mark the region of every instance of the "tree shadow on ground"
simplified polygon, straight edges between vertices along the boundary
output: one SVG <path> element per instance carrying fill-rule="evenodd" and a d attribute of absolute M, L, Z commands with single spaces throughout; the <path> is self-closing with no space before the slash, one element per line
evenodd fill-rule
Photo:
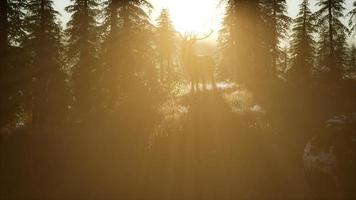
<path fill-rule="evenodd" d="M 253 112 L 245 113 L 234 113 L 222 95 L 222 91 L 206 91 L 190 94 L 181 102 L 190 109 L 182 119 L 183 128 L 180 134 L 169 135 L 158 140 L 153 146 L 151 153 L 153 166 L 150 185 L 154 194 L 156 194 L 155 199 L 234 199 L 238 198 L 249 199 L 279 199 L 283 198 L 294 199 L 304 199 L 308 197 L 303 171 L 297 168 L 299 159 L 288 155 L 288 149 L 271 129 L 259 123 L 258 118 L 265 117 Z M 267 119 L 262 123 L 268 123 Z"/>

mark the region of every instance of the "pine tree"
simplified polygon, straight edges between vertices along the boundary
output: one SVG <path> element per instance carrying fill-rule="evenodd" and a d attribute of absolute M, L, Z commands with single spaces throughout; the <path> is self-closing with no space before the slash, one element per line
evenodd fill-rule
<path fill-rule="evenodd" d="M 354 33 L 356 29 L 356 1 L 354 1 L 353 5 L 355 8 L 354 8 L 350 11 L 349 12 L 347 15 L 349 18 L 349 24 L 350 30 L 353 34 Z"/>
<path fill-rule="evenodd" d="M 115 71 L 117 81 L 118 91 L 114 99 L 115 106 L 111 109 L 125 126 L 125 132 L 121 137 L 129 138 L 134 142 L 138 149 L 147 147 L 147 142 L 150 135 L 148 131 L 144 131 L 147 127 L 157 115 L 156 110 L 160 100 L 160 93 L 157 74 L 157 54 L 154 48 L 155 42 L 154 31 L 155 27 L 152 25 L 148 14 L 153 8 L 149 1 L 143 0 L 127 0 L 120 1 L 119 10 L 119 31 L 116 42 L 119 46 L 116 51 L 117 71 Z M 136 129 L 139 123 L 142 129 Z"/>
<path fill-rule="evenodd" d="M 167 9 L 163 9 L 160 14 L 160 15 L 157 20 L 157 24 L 158 26 L 156 31 L 157 35 L 157 50 L 159 55 L 160 65 L 160 77 L 162 83 L 166 80 L 170 81 L 172 77 L 172 56 L 174 55 L 175 51 L 175 40 L 176 32 L 170 18 L 169 12 Z M 168 78 L 166 78 L 166 74 L 168 74 Z"/>
<path fill-rule="evenodd" d="M 24 21 L 25 14 L 24 9 L 26 5 L 25 1 L 17 0 L 5 0 L 0 2 L 0 26 L 2 31 L 0 33 L 0 47 L 1 55 L 4 55 L 6 54 L 10 47 L 15 45 L 19 46 L 23 40 L 25 36 L 24 25 L 25 27 L 25 19 Z M 1 58 L 5 58 L 4 56 Z"/>
<path fill-rule="evenodd" d="M 356 69 L 356 48 L 354 44 L 352 44 L 349 48 L 347 54 L 348 59 L 346 60 L 348 61 L 347 66 L 347 70 L 350 71 L 355 71 Z"/>
<path fill-rule="evenodd" d="M 146 13 L 146 9 L 153 9 L 153 6 L 147 0 L 129 0 L 120 2 L 119 11 L 120 20 L 119 21 L 120 27 L 119 43 L 121 48 L 119 52 L 120 56 L 120 64 L 119 77 L 121 81 L 120 87 L 125 91 L 134 85 L 137 87 L 142 87 L 135 84 L 143 84 L 143 82 L 149 82 L 144 84 L 148 86 L 156 80 L 154 61 L 155 57 L 153 49 L 153 26 L 150 21 L 148 14 Z M 127 85 L 131 83 L 131 86 Z"/>
<path fill-rule="evenodd" d="M 11 117 L 19 107 L 19 98 L 18 93 L 23 87 L 23 81 L 20 81 L 24 67 L 22 69 L 24 57 L 22 49 L 21 51 L 21 46 L 26 34 L 23 28 L 25 25 L 25 16 L 24 9 L 26 5 L 24 1 L 16 0 L 4 0 L 0 2 L 0 74 L 0 88 L 1 92 L 0 97 L 0 127 L 9 121 Z"/>
<path fill-rule="evenodd" d="M 314 60 L 315 46 L 316 45 L 314 41 L 313 34 L 316 31 L 314 27 L 314 17 L 309 7 L 309 0 L 305 0 L 299 5 L 300 10 L 297 17 L 294 21 L 294 25 L 292 31 L 293 31 L 291 44 L 292 48 L 292 57 L 294 58 L 293 62 L 292 71 L 292 75 L 294 79 L 301 80 L 306 80 L 309 76 L 313 67 Z"/>
<path fill-rule="evenodd" d="M 233 79 L 244 79 L 246 80 L 255 76 L 264 74 L 263 70 L 265 61 L 266 49 L 263 43 L 263 38 L 262 34 L 264 33 L 263 29 L 262 12 L 259 0 L 230 0 L 226 2 L 227 4 L 227 12 L 223 24 L 223 28 L 220 32 L 220 45 L 222 52 L 222 60 L 224 61 L 225 69 L 227 69 L 228 73 L 233 74 Z M 232 67 L 226 67 L 230 65 Z"/>
<path fill-rule="evenodd" d="M 228 0 L 226 3 L 226 10 L 222 25 L 223 26 L 219 33 L 219 44 L 220 50 L 222 54 L 220 74 L 223 78 L 227 78 L 231 79 L 236 80 L 236 76 L 237 74 L 236 70 L 237 66 L 237 62 L 236 55 L 237 57 L 236 26 L 237 20 L 236 11 L 237 1 L 233 0 Z"/>
<path fill-rule="evenodd" d="M 107 0 L 103 2 L 102 5 L 104 9 L 103 20 L 104 20 L 103 23 L 102 27 L 103 27 L 105 35 L 109 37 L 112 37 L 115 33 L 116 35 L 117 31 L 119 24 L 118 25 L 119 18 L 118 11 L 119 13 L 120 0 Z"/>
<path fill-rule="evenodd" d="M 271 73 L 276 74 L 279 54 L 280 53 L 279 46 L 280 40 L 287 35 L 289 26 L 291 19 L 287 15 L 287 7 L 286 0 L 261 0 L 261 6 L 264 12 L 264 19 L 266 23 L 266 27 L 268 31 L 268 36 L 265 41 L 268 46 L 270 46 L 271 56 L 271 65 L 272 69 Z"/>
<path fill-rule="evenodd" d="M 105 0 L 103 6 L 104 8 L 103 23 L 102 27 L 104 39 L 103 48 L 103 60 L 100 62 L 103 64 L 102 83 L 106 104 L 111 109 L 117 108 L 117 102 L 125 96 L 133 93 L 138 88 L 143 88 L 152 86 L 157 79 L 155 69 L 156 56 L 153 50 L 154 43 L 154 28 L 150 21 L 148 13 L 153 7 L 148 1 L 134 0 L 127 0 L 123 1 L 117 0 Z"/>
<path fill-rule="evenodd" d="M 349 57 L 348 64 L 348 70 L 356 70 L 356 47 L 353 45 L 352 44 L 348 51 L 348 59 Z M 349 21 L 350 33 L 354 34 L 356 30 L 356 1 L 354 1 L 353 4 L 354 8 L 346 15 L 349 17 Z"/>
<path fill-rule="evenodd" d="M 33 82 L 31 91 L 32 101 L 32 109 L 33 123 L 35 127 L 42 127 L 45 125 L 53 125 L 59 123 L 59 118 L 65 117 L 66 104 L 64 100 L 66 91 L 65 75 L 62 69 L 63 65 L 61 51 L 62 51 L 61 34 L 61 28 L 58 19 L 59 13 L 53 9 L 53 0 L 29 0 L 28 8 L 28 15 L 27 19 L 29 24 L 26 31 L 29 33 L 25 42 L 25 46 L 32 55 L 30 64 Z"/>
<path fill-rule="evenodd" d="M 290 50 L 288 45 L 285 45 L 283 48 L 282 54 L 282 58 L 283 62 L 280 67 L 282 72 L 284 72 L 288 71 L 290 64 L 289 65 L 290 55 Z"/>
<path fill-rule="evenodd" d="M 118 75 L 118 71 L 120 67 L 119 57 L 118 53 L 120 48 L 119 37 L 119 12 L 120 0 L 106 0 L 102 2 L 103 12 L 102 18 L 103 22 L 101 26 L 101 33 L 103 41 L 100 61 L 101 65 L 100 73 L 102 78 L 99 82 L 100 86 L 99 85 L 100 94 L 102 98 L 102 104 L 104 104 L 104 107 L 113 107 L 118 96 L 119 91 L 118 86 L 119 84 L 117 80 Z"/>
<path fill-rule="evenodd" d="M 327 70 L 330 78 L 334 79 L 341 78 L 341 72 L 344 67 L 345 59 L 345 48 L 347 37 L 348 28 L 340 21 L 340 18 L 344 17 L 343 11 L 345 10 L 344 4 L 344 0 L 319 0 L 316 5 L 321 8 L 315 13 L 315 15 L 317 22 L 318 30 L 322 39 L 322 43 L 319 50 L 323 51 L 322 55 L 324 59 L 321 62 L 323 69 Z"/>
<path fill-rule="evenodd" d="M 71 14 L 71 19 L 67 24 L 66 35 L 68 39 L 68 50 L 67 55 L 71 65 L 73 66 L 73 75 L 75 102 L 77 111 L 82 114 L 88 112 L 92 107 L 94 96 L 94 87 L 96 86 L 95 81 L 98 76 L 96 73 L 96 67 L 98 43 L 98 25 L 97 21 L 98 13 L 98 4 L 97 0 L 71 0 L 72 5 L 66 7 L 66 11 Z"/>

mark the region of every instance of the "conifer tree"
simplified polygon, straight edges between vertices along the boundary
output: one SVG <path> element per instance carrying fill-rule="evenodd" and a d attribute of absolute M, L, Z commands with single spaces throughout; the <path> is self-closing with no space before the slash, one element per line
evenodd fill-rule
<path fill-rule="evenodd" d="M 316 31 L 314 27 L 314 18 L 312 13 L 309 7 L 309 0 L 303 0 L 299 7 L 300 10 L 297 17 L 294 21 L 292 39 L 291 43 L 292 47 L 291 51 L 293 59 L 293 63 L 291 71 L 292 71 L 292 77 L 298 80 L 307 80 L 313 67 L 314 60 L 315 46 L 316 45 L 314 41 L 313 34 Z"/>
<path fill-rule="evenodd" d="M 101 33 L 103 42 L 101 50 L 101 56 L 100 61 L 101 65 L 100 76 L 103 77 L 99 81 L 100 86 L 99 90 L 101 91 L 102 102 L 106 108 L 108 106 L 112 107 L 115 103 L 119 92 L 117 79 L 120 66 L 118 51 L 119 52 L 120 45 L 118 36 L 119 36 L 119 13 L 120 0 L 106 0 L 102 2 L 103 12 L 101 17 L 103 22 L 101 26 Z"/>
<path fill-rule="evenodd" d="M 1 29 L 0 36 L 0 43 L 1 59 L 5 59 L 8 52 L 11 46 L 19 46 L 25 36 L 24 26 L 25 22 L 24 18 L 25 16 L 24 9 L 26 5 L 25 1 L 17 0 L 5 0 L 0 2 L 0 25 Z M 3 61 L 2 64 L 6 64 Z"/>
<path fill-rule="evenodd" d="M 223 28 L 220 32 L 220 45 L 222 49 L 224 65 L 231 65 L 234 67 L 228 67 L 228 73 L 233 74 L 233 79 L 243 79 L 250 78 L 259 74 L 263 74 L 263 63 L 265 63 L 265 46 L 263 43 L 263 38 L 262 34 L 264 33 L 263 29 L 262 12 L 259 0 L 227 0 L 227 10 L 225 18 L 223 22 Z"/>
<path fill-rule="evenodd" d="M 347 57 L 348 55 L 347 63 L 348 61 L 347 66 L 347 70 L 350 71 L 355 71 L 356 69 L 356 48 L 354 44 L 353 44 L 348 48 Z"/>
<path fill-rule="evenodd" d="M 61 36 L 61 28 L 58 19 L 59 13 L 53 9 L 53 0 L 29 0 L 28 8 L 28 15 L 27 19 L 29 24 L 26 31 L 29 33 L 25 42 L 25 46 L 30 52 L 32 56 L 30 65 L 31 69 L 33 84 L 31 91 L 32 101 L 32 109 L 33 123 L 35 127 L 42 127 L 45 125 L 52 125 L 56 124 L 60 121 L 59 118 L 65 117 L 66 104 L 64 100 L 66 93 L 65 75 L 62 68 L 63 66 L 63 62 L 61 53 L 62 49 Z"/>
<path fill-rule="evenodd" d="M 116 0 L 105 0 L 103 6 L 104 8 L 103 23 L 102 27 L 104 39 L 103 48 L 103 58 L 102 62 L 103 66 L 102 82 L 104 86 L 104 94 L 107 98 L 107 103 L 111 110 L 116 108 L 117 102 L 125 96 L 126 98 L 136 92 L 138 88 L 143 89 L 152 87 L 157 80 L 155 68 L 156 60 L 156 54 L 153 49 L 154 43 L 154 27 L 151 23 L 147 12 L 152 10 L 153 6 L 148 1 L 142 0 L 128 0 L 124 1 Z"/>
<path fill-rule="evenodd" d="M 103 20 L 103 24 L 102 26 L 104 30 L 105 35 L 109 36 L 113 36 L 116 33 L 119 26 L 118 21 L 119 23 L 119 18 L 118 11 L 119 13 L 120 0 L 107 0 L 101 3 L 104 9 Z"/>
<path fill-rule="evenodd" d="M 152 48 L 153 44 L 153 26 L 146 11 L 154 8 L 147 0 L 128 0 L 126 1 L 121 1 L 119 8 L 119 17 L 120 33 L 118 41 L 121 47 L 119 52 L 120 58 L 120 64 L 119 77 L 121 81 L 120 87 L 122 87 L 122 92 L 135 85 L 138 87 L 143 87 L 139 84 L 144 84 L 148 87 L 152 86 L 156 79 L 155 64 L 155 53 Z"/>
<path fill-rule="evenodd" d="M 356 28 L 356 1 L 354 1 L 353 4 L 354 8 L 350 11 L 349 10 L 349 14 L 348 12 L 347 15 L 349 18 L 349 22 L 350 32 L 353 33 L 355 32 Z"/>
<path fill-rule="evenodd" d="M 151 22 L 148 13 L 154 8 L 147 0 L 127 0 L 119 2 L 119 23 L 117 39 L 114 40 L 118 47 L 116 52 L 116 67 L 115 74 L 118 88 L 113 100 L 115 106 L 111 109 L 117 115 L 121 122 L 125 124 L 126 132 L 120 136 L 132 141 L 136 144 L 137 149 L 144 149 L 150 136 L 149 132 L 143 130 L 147 129 L 150 123 L 157 116 L 156 109 L 160 101 L 160 93 L 157 74 L 157 53 L 154 49 L 155 42 L 154 27 Z M 142 129 L 136 129 L 139 123 Z"/>
<path fill-rule="evenodd" d="M 236 23 L 237 19 L 236 12 L 237 0 L 227 0 L 226 3 L 226 11 L 223 20 L 222 24 L 223 26 L 219 33 L 219 46 L 222 56 L 221 54 L 220 74 L 223 78 L 227 78 L 231 79 L 236 80 L 236 76 L 237 74 L 236 70 L 237 66 L 237 61 L 236 57 L 237 57 L 236 27 Z"/>
<path fill-rule="evenodd" d="M 289 26 L 291 18 L 287 16 L 287 7 L 286 0 L 261 0 L 261 7 L 263 10 L 263 17 L 265 21 L 268 34 L 265 41 L 268 46 L 269 46 L 271 54 L 271 69 L 272 67 L 271 73 L 275 74 L 277 69 L 278 59 L 280 51 L 279 49 L 280 39 L 286 36 Z"/>
<path fill-rule="evenodd" d="M 26 34 L 24 29 L 25 23 L 25 16 L 24 9 L 26 5 L 24 1 L 16 0 L 4 0 L 0 2 L 0 74 L 0 88 L 1 92 L 0 97 L 0 127 L 9 121 L 12 114 L 14 114 L 19 106 L 18 91 L 24 88 L 23 81 L 19 81 L 22 76 L 22 72 L 24 71 L 23 63 L 24 57 L 23 52 L 21 47 Z"/>
<path fill-rule="evenodd" d="M 160 14 L 160 15 L 157 20 L 157 24 L 158 26 L 156 31 L 157 35 L 157 48 L 159 56 L 160 70 L 160 76 L 161 82 L 164 82 L 166 79 L 171 80 L 172 76 L 172 56 L 174 55 L 175 51 L 175 40 L 176 32 L 170 18 L 169 12 L 167 9 L 163 9 Z M 166 74 L 168 75 L 166 78 Z"/>
<path fill-rule="evenodd" d="M 341 77 L 341 73 L 345 63 L 345 48 L 347 37 L 348 28 L 340 21 L 340 18 L 345 17 L 343 12 L 345 9 L 344 4 L 344 0 L 318 0 L 317 4 L 320 8 L 315 14 L 317 22 L 318 31 L 322 39 L 320 49 L 323 53 L 323 59 L 321 63 L 321 67 L 328 72 L 328 77 L 332 79 L 336 79 Z"/>
<path fill-rule="evenodd" d="M 67 24 L 66 35 L 68 39 L 68 50 L 67 55 L 73 68 L 73 79 L 75 100 L 76 108 L 79 113 L 86 113 L 91 109 L 94 98 L 94 87 L 96 86 L 95 81 L 98 76 L 95 72 L 97 70 L 96 66 L 98 43 L 98 29 L 97 25 L 98 9 L 98 4 L 97 0 L 71 0 L 72 4 L 66 7 L 66 11 L 71 14 L 71 19 Z"/>

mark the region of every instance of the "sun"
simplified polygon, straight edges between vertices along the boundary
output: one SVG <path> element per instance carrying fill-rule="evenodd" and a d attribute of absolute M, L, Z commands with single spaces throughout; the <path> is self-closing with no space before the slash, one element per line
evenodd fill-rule
<path fill-rule="evenodd" d="M 216 33 L 221 29 L 221 23 L 223 16 L 223 12 L 224 8 L 218 5 L 219 1 L 215 0 L 152 0 L 158 12 L 163 8 L 167 8 L 169 11 L 174 25 L 177 31 L 183 33 L 188 32 L 192 32 L 198 34 L 203 34 L 208 32 L 212 30 Z"/>

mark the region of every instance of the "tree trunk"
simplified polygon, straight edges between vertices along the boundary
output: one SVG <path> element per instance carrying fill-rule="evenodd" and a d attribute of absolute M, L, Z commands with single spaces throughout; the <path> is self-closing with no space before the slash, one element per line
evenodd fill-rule
<path fill-rule="evenodd" d="M 277 50 L 278 46 L 277 31 L 277 21 L 276 6 L 276 0 L 273 0 L 273 13 L 272 17 L 273 23 L 272 47 L 272 73 L 275 74 L 276 74 L 277 70 Z"/>
<path fill-rule="evenodd" d="M 6 122 L 7 124 L 8 116 L 8 104 L 9 100 L 8 99 L 8 93 L 4 92 L 7 88 L 6 89 L 7 85 L 4 80 L 7 74 L 8 66 L 8 61 L 9 35 L 8 9 L 8 4 L 7 0 L 1 0 L 0 3 L 0 57 L 0 88 L 2 92 L 2 94 L 0 94 L 0 107 L 1 111 L 0 116 L 0 127 L 2 127 Z"/>
<path fill-rule="evenodd" d="M 8 43 L 9 45 L 8 38 L 9 33 L 8 14 L 8 4 L 7 0 L 2 0 L 0 3 L 0 25 L 1 29 L 0 34 L 0 48 L 1 58 L 4 58 L 4 54 L 5 54 L 8 48 Z M 2 64 L 4 63 L 3 61 Z"/>

